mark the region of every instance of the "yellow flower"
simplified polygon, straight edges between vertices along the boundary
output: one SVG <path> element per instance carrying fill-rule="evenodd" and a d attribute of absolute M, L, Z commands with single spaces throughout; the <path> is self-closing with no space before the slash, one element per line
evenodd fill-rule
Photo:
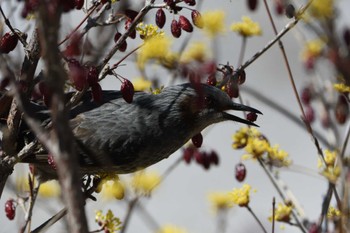
<path fill-rule="evenodd" d="M 331 167 L 332 166 L 328 166 L 324 168 L 321 172 L 321 174 L 327 178 L 331 183 L 336 183 L 336 182 L 339 177 L 341 173 L 341 170 L 339 166 Z"/>
<path fill-rule="evenodd" d="M 325 162 L 327 166 L 334 166 L 336 158 L 337 158 L 337 152 L 335 151 L 325 150 L 324 152 L 324 156 Z"/>
<path fill-rule="evenodd" d="M 268 157 L 270 161 L 268 162 L 272 163 L 270 164 L 279 167 L 284 166 L 288 166 L 291 164 L 291 160 L 289 159 L 289 155 L 286 151 L 282 150 L 279 149 L 279 145 L 274 145 L 273 147 L 269 147 L 268 150 Z"/>
<path fill-rule="evenodd" d="M 243 188 L 238 189 L 236 188 L 228 194 L 232 197 L 231 198 L 232 202 L 242 207 L 244 207 L 248 206 L 250 199 L 250 194 L 251 186 L 247 184 L 245 184 L 241 187 Z"/>
<path fill-rule="evenodd" d="M 332 206 L 329 206 L 329 208 L 327 212 L 327 218 L 332 218 L 339 217 L 341 215 L 341 211 L 338 209 Z"/>
<path fill-rule="evenodd" d="M 333 16 L 334 12 L 334 0 L 313 0 L 310 6 L 309 11 L 312 16 L 316 18 L 330 18 Z"/>
<path fill-rule="evenodd" d="M 55 180 L 51 180 L 51 181 L 46 182 L 40 185 L 39 190 L 39 195 L 42 197 L 46 198 L 57 197 L 60 195 L 61 191 L 59 183 Z"/>
<path fill-rule="evenodd" d="M 171 43 L 170 38 L 162 35 L 159 35 L 151 37 L 150 38 L 146 40 L 144 44 L 139 50 L 139 52 L 137 58 L 137 63 L 140 69 L 144 69 L 145 65 L 149 60 L 154 59 L 160 61 L 169 59 L 169 55 L 171 57 L 170 47 Z"/>
<path fill-rule="evenodd" d="M 107 229 L 109 231 L 107 232 L 113 233 L 120 230 L 122 228 L 120 219 L 114 216 L 113 212 L 110 210 L 108 210 L 106 215 L 103 215 L 102 211 L 100 210 L 98 211 L 96 211 L 95 218 L 95 222 L 99 224 L 104 230 L 106 232 Z"/>
<path fill-rule="evenodd" d="M 249 17 L 245 16 L 242 17 L 242 22 L 233 23 L 231 26 L 231 30 L 238 33 L 243 36 L 246 37 L 248 37 L 256 35 L 261 35 L 262 33 L 260 26 L 257 22 L 252 21 Z"/>
<path fill-rule="evenodd" d="M 293 207 L 290 205 L 286 205 L 281 203 L 280 202 L 275 210 L 275 220 L 281 222 L 289 222 Z M 271 217 L 270 215 L 269 220 L 272 221 L 272 216 Z"/>
<path fill-rule="evenodd" d="M 184 51 L 181 56 L 181 59 L 180 59 L 182 63 L 188 63 L 192 61 L 204 62 L 202 61 L 206 60 L 207 56 L 206 52 L 208 49 L 204 43 L 200 42 L 195 42 L 197 43 L 192 43 L 189 47 L 189 48 Z"/>
<path fill-rule="evenodd" d="M 251 137 L 259 137 L 261 134 L 257 129 L 253 128 L 246 127 L 242 127 L 232 136 L 233 142 L 232 147 L 235 149 L 240 149 L 246 146 L 248 141 L 248 138 Z"/>
<path fill-rule="evenodd" d="M 158 27 L 152 24 L 145 24 L 142 22 L 136 26 L 136 31 L 139 32 L 140 35 L 142 39 L 146 40 L 155 36 L 162 35 L 160 36 L 164 36 L 164 31 L 160 30 L 159 29 Z"/>
<path fill-rule="evenodd" d="M 319 39 L 315 39 L 315 40 L 308 41 L 305 45 L 303 50 L 302 52 L 302 56 L 303 60 L 307 60 L 311 58 L 316 58 L 320 56 L 325 46 L 325 42 L 323 40 Z"/>
<path fill-rule="evenodd" d="M 205 12 L 202 14 L 203 26 L 204 31 L 211 37 L 213 37 L 219 34 L 219 33 L 223 33 L 225 30 L 225 21 L 224 23 L 225 17 L 225 12 L 222 10 L 212 10 L 214 11 L 209 11 Z"/>
<path fill-rule="evenodd" d="M 135 91 L 144 91 L 149 90 L 152 84 L 152 82 L 142 77 L 135 79 L 132 81 L 134 88 Z"/>
<path fill-rule="evenodd" d="M 105 174 L 100 174 L 101 180 L 96 189 L 97 193 L 101 192 L 102 197 L 107 200 L 113 199 L 115 198 L 119 200 L 124 198 L 124 186 L 119 179 L 118 175 L 114 173 L 107 173 Z"/>
<path fill-rule="evenodd" d="M 254 159 L 259 157 L 263 155 L 264 153 L 269 151 L 270 147 L 269 143 L 263 138 L 258 138 L 256 137 L 252 138 L 253 137 L 249 138 L 247 144 L 245 148 L 246 152 L 254 158 Z"/>
<path fill-rule="evenodd" d="M 212 205 L 215 211 L 226 209 L 232 207 L 233 204 L 231 195 L 227 192 L 214 192 L 209 194 L 208 198 Z"/>
<path fill-rule="evenodd" d="M 336 83 L 338 84 L 333 84 L 334 89 L 338 91 L 339 92 L 343 93 L 348 92 L 350 92 L 350 86 L 348 86 L 342 83 Z"/>
<path fill-rule="evenodd" d="M 132 178 L 131 184 L 134 189 L 137 193 L 140 193 L 145 195 L 149 195 L 159 184 L 161 180 L 161 178 L 159 174 L 155 172 L 148 172 L 142 171 L 134 174 Z"/>
<path fill-rule="evenodd" d="M 169 225 L 164 225 L 162 228 L 157 231 L 157 233 L 187 233 L 187 231 L 186 230 L 173 225 L 167 224 Z"/>

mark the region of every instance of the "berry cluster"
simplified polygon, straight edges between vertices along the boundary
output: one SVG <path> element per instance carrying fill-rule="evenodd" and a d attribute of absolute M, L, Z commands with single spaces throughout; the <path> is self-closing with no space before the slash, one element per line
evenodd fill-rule
<path fill-rule="evenodd" d="M 242 69 L 238 69 L 236 70 L 235 71 L 233 67 L 227 64 L 228 65 L 224 65 L 219 71 L 224 74 L 223 75 L 223 80 L 227 79 L 227 81 L 225 84 L 224 89 L 227 94 L 232 98 L 238 98 L 239 94 L 239 85 L 241 85 L 245 82 L 246 78 L 246 74 L 244 70 Z M 207 83 L 209 82 L 209 78 L 208 78 Z M 209 77 L 212 79 L 213 79 L 213 77 Z"/>
<path fill-rule="evenodd" d="M 193 160 L 194 160 L 205 169 L 207 170 L 209 169 L 211 164 L 216 165 L 220 164 L 219 163 L 219 159 L 218 154 L 214 151 L 213 150 L 210 152 L 201 151 L 194 147 L 190 147 L 192 146 L 185 148 L 183 151 L 183 160 L 188 164 Z"/>
<path fill-rule="evenodd" d="M 339 94 L 335 102 L 336 103 L 323 103 L 324 107 L 323 111 L 321 113 L 320 117 L 321 123 L 324 128 L 328 128 L 330 126 L 330 122 L 331 118 L 329 114 L 330 108 L 325 106 L 334 106 L 334 114 L 336 122 L 341 125 L 345 123 L 349 116 L 350 112 L 347 96 L 343 94 Z M 317 92 L 316 92 L 314 88 L 310 85 L 303 88 L 301 92 L 301 100 L 305 108 L 305 120 L 310 123 L 314 122 L 316 118 L 314 109 L 311 102 L 319 100 L 318 96 L 322 94 Z"/>
<path fill-rule="evenodd" d="M 4 53 L 8 54 L 10 52 L 14 50 L 17 45 L 18 41 L 18 36 L 11 32 L 7 32 L 1 37 L 0 42 L 0 53 Z"/>
<path fill-rule="evenodd" d="M 182 15 L 179 16 L 178 20 L 174 19 L 171 21 L 171 25 L 170 27 L 172 35 L 176 38 L 180 37 L 182 33 L 182 30 L 191 33 L 193 30 L 193 25 L 194 25 L 199 28 L 203 28 L 203 23 L 200 12 L 196 10 L 191 10 L 191 12 L 192 24 L 189 19 Z M 159 28 L 163 28 L 165 24 L 166 20 L 166 16 L 164 11 L 163 8 L 159 8 L 156 13 L 155 20 L 156 24 Z M 166 9 L 169 9 L 169 11 L 175 14 L 176 14 L 183 9 L 183 7 L 177 6 L 178 1 L 172 0 L 165 0 L 163 1 L 167 3 Z M 196 1 L 194 0 L 184 0 L 184 1 L 187 5 L 192 6 L 196 5 Z"/>

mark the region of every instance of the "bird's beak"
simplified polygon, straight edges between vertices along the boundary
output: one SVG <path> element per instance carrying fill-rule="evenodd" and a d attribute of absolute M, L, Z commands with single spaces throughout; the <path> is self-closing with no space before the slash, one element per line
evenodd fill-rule
<path fill-rule="evenodd" d="M 259 114 L 263 114 L 260 111 L 254 108 L 244 105 L 232 102 L 233 103 L 229 106 L 228 110 L 242 111 L 251 112 Z M 252 122 L 230 114 L 226 112 L 223 112 L 223 116 L 226 120 L 230 120 L 254 126 L 259 127 L 259 126 Z"/>

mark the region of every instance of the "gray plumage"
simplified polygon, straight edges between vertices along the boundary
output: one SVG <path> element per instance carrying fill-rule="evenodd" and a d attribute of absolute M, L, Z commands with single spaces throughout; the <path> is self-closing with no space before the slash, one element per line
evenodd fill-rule
<path fill-rule="evenodd" d="M 251 125 L 255 124 L 227 113 L 227 109 L 260 113 L 260 111 L 250 107 L 234 103 L 227 94 L 215 87 L 199 83 L 196 88 L 190 83 L 180 85 L 172 86 L 163 89 L 161 93 L 156 95 L 150 93 L 136 92 L 132 103 L 126 103 L 117 92 L 105 103 L 95 108 L 76 115 L 71 121 L 72 130 L 77 140 L 77 146 L 80 157 L 81 169 L 82 174 L 94 174 L 100 172 L 114 171 L 120 174 L 133 172 L 156 163 L 163 159 L 168 157 L 194 136 L 211 124 L 229 120 L 235 121 Z M 48 165 L 41 163 L 38 170 L 42 170 Z"/>

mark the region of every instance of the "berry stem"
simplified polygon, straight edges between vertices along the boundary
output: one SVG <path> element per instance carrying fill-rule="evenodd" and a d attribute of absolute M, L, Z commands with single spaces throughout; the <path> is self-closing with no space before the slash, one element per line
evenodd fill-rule
<path fill-rule="evenodd" d="M 13 34 L 15 34 L 24 47 L 27 47 L 27 43 L 22 36 L 21 37 L 12 26 L 10 22 L 6 16 L 5 15 L 1 6 L 0 4 L 0 11 L 4 19 L 5 23 L 9 28 Z"/>

